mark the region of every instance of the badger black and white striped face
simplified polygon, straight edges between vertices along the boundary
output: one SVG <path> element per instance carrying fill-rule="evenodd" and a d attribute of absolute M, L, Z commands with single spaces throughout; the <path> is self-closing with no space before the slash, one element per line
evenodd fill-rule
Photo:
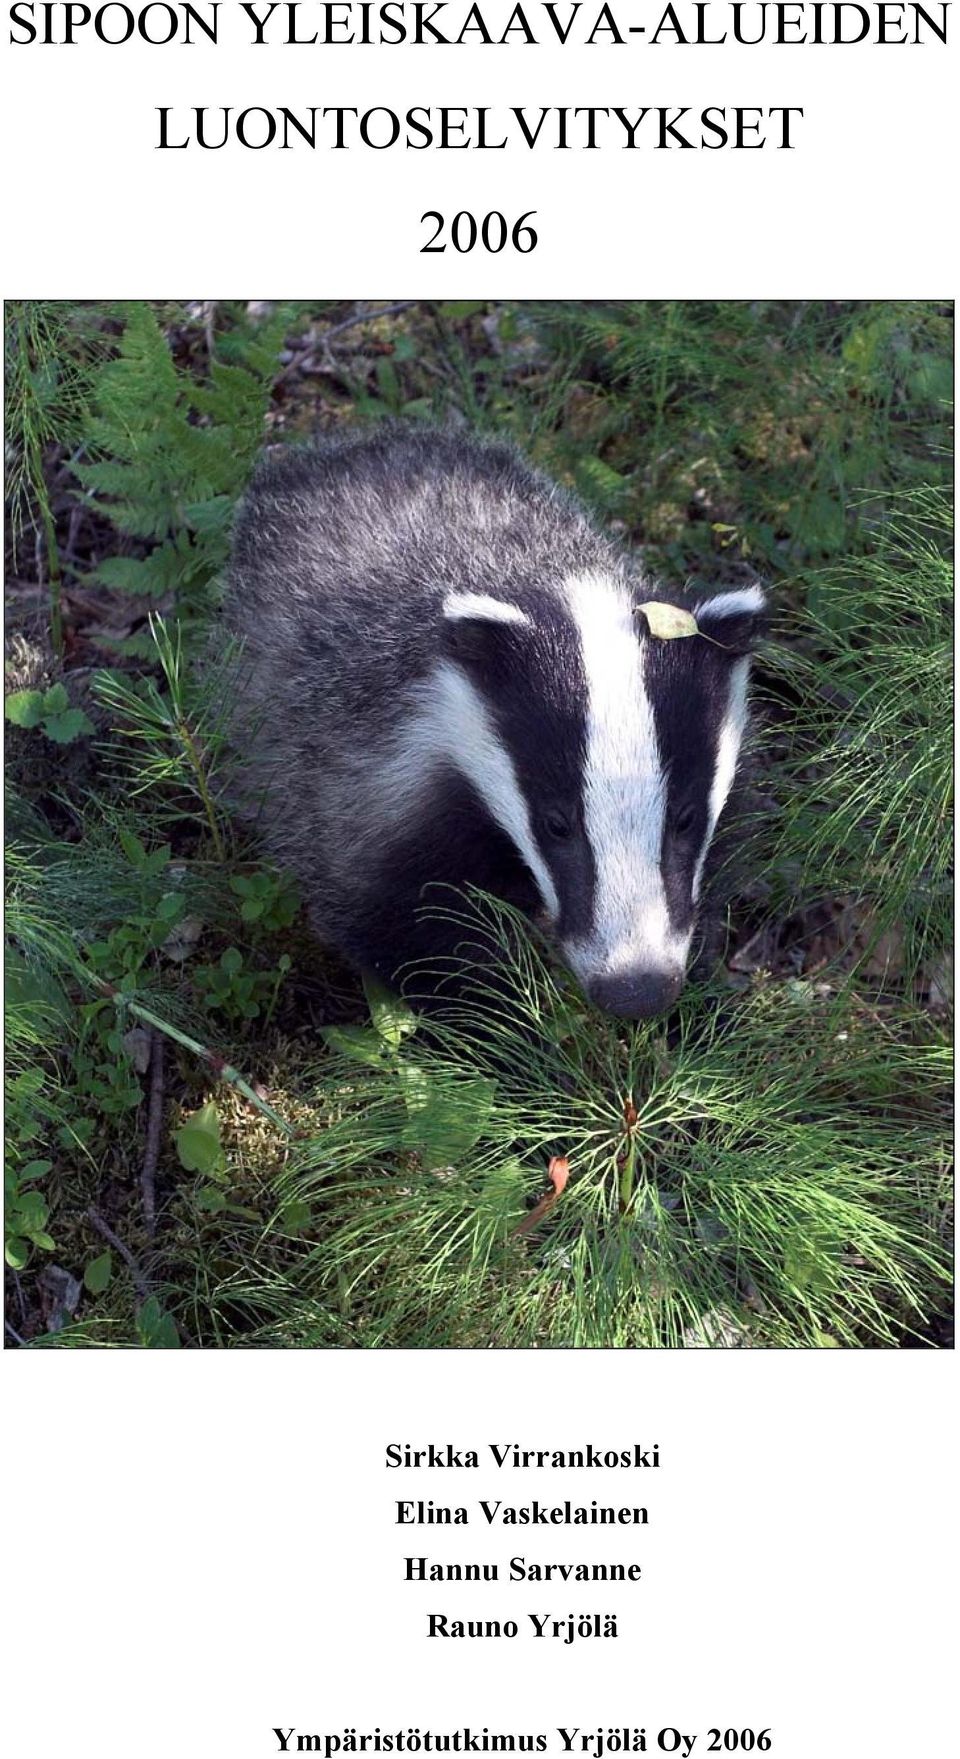
<path fill-rule="evenodd" d="M 566 961 L 596 1005 L 612 1013 L 639 1018 L 659 1012 L 679 996 L 694 931 L 698 896 L 709 844 L 732 783 L 745 722 L 750 643 L 764 601 L 756 586 L 723 594 L 694 607 L 700 634 L 667 640 L 653 636 L 626 582 L 608 575 L 584 575 L 567 581 L 562 590 L 526 595 L 522 606 L 475 594 L 451 595 L 444 606 L 448 652 L 435 673 L 432 715 L 435 735 L 445 726 L 452 756 L 531 871 Z"/>

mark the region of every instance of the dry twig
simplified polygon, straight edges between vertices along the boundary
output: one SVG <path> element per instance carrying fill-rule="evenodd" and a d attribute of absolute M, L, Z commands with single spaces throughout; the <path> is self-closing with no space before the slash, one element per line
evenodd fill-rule
<path fill-rule="evenodd" d="M 115 1249 L 130 1271 L 136 1292 L 141 1301 L 146 1301 L 150 1294 L 149 1284 L 135 1256 L 99 1213 L 91 1204 L 86 1213 L 91 1223 L 111 1247 Z"/>

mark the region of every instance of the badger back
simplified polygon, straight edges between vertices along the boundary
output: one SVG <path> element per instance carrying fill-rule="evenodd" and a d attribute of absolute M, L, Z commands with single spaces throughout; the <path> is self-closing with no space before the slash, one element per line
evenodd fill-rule
<path fill-rule="evenodd" d="M 409 627 L 409 610 L 419 601 L 437 606 L 450 590 L 467 588 L 504 597 L 538 583 L 560 582 L 568 573 L 615 562 L 614 547 L 595 529 L 577 504 L 545 476 L 531 468 L 512 447 L 450 432 L 389 423 L 380 429 L 301 447 L 286 447 L 263 459 L 237 512 L 232 555 L 230 605 L 245 621 L 285 605 L 292 618 L 317 612 L 338 628 L 351 609 Z M 344 621 L 344 633 L 360 627 L 356 620 Z M 375 629 L 363 624 L 363 634 L 375 637 Z"/>
<path fill-rule="evenodd" d="M 446 431 L 384 423 L 383 427 L 299 448 L 285 447 L 263 459 L 238 510 L 224 612 L 227 627 L 243 643 L 237 681 L 237 741 L 244 758 L 243 789 L 280 856 L 321 867 L 318 843 L 325 840 L 327 865 L 354 860 L 362 834 L 381 840 L 410 815 L 426 809 L 437 768 L 450 762 L 476 778 L 484 744 L 462 701 L 452 696 L 444 605 L 450 600 L 483 606 L 541 602 L 578 570 L 619 567 L 615 552 L 571 499 L 523 461 L 512 447 Z"/>

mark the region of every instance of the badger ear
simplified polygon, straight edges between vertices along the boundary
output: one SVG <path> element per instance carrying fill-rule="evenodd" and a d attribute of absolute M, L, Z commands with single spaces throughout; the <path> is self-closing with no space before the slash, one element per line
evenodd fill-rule
<path fill-rule="evenodd" d="M 751 652 L 764 627 L 766 603 L 765 596 L 758 583 L 747 587 L 722 593 L 697 605 L 694 612 L 700 632 L 733 656 L 744 656 Z"/>
<path fill-rule="evenodd" d="M 506 645 L 516 630 L 529 627 L 530 621 L 526 613 L 514 604 L 484 594 L 459 593 L 448 595 L 443 606 L 443 632 L 445 649 L 451 657 L 464 663 L 488 661 L 495 656 L 502 656 Z"/>

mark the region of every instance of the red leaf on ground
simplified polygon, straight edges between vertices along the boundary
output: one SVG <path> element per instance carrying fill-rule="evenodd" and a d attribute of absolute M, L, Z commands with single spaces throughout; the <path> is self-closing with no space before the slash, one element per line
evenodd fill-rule
<path fill-rule="evenodd" d="M 569 1178 L 570 1169 L 568 1159 L 563 1156 L 555 1156 L 550 1161 L 548 1169 L 548 1177 L 553 1188 L 545 1192 L 533 1210 L 529 1212 L 513 1230 L 515 1236 L 526 1234 L 547 1214 L 564 1190 Z"/>
<path fill-rule="evenodd" d="M 560 1156 L 555 1156 L 549 1161 L 548 1176 L 554 1187 L 554 1196 L 559 1197 L 565 1188 L 569 1178 L 570 1170 L 568 1158 Z"/>

